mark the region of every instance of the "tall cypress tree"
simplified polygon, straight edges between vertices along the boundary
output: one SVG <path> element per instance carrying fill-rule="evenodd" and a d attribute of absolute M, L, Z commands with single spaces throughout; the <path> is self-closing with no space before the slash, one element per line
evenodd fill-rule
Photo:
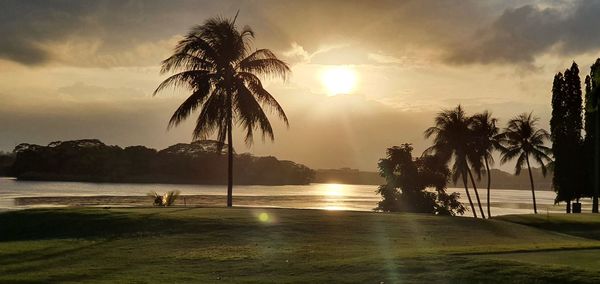
<path fill-rule="evenodd" d="M 584 143 L 585 147 L 585 153 L 587 168 L 586 187 L 593 200 L 592 208 L 592 212 L 598 213 L 598 198 L 600 194 L 600 154 L 599 135 L 600 117 L 598 114 L 599 108 L 600 86 L 600 57 L 591 67 L 590 75 L 586 76 L 585 83 L 586 87 L 585 102 L 585 130 L 586 134 Z"/>
<path fill-rule="evenodd" d="M 555 199 L 555 203 L 562 202 L 567 202 L 566 212 L 570 214 L 570 202 L 573 198 L 573 196 L 569 190 L 568 181 L 564 181 L 566 176 L 563 172 L 564 164 L 564 160 L 560 157 L 564 156 L 562 147 L 563 143 L 563 138 L 565 135 L 564 124 L 561 122 L 565 113 L 566 113 L 564 100 L 565 86 L 565 82 L 563 74 L 559 72 L 554 77 L 552 92 L 552 116 L 550 121 L 553 155 L 554 155 L 553 184 L 554 189 L 557 195 Z"/>
<path fill-rule="evenodd" d="M 567 202 L 567 212 L 570 213 L 570 202 L 575 199 L 578 200 L 585 195 L 584 178 L 584 173 L 581 169 L 582 141 L 581 132 L 583 128 L 582 113 L 582 93 L 578 65 L 574 62 L 572 66 L 564 72 L 564 75 L 559 73 L 555 76 L 553 86 L 552 105 L 553 109 L 552 113 L 551 124 L 552 146 L 555 160 L 554 165 L 554 176 L 553 178 L 554 188 L 557 194 L 555 202 Z"/>

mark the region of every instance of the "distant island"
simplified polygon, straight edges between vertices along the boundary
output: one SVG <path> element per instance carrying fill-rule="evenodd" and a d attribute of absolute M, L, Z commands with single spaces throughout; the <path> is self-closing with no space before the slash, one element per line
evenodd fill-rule
<path fill-rule="evenodd" d="M 361 171 L 357 169 L 345 168 L 338 169 L 319 169 L 315 171 L 314 183 L 334 183 L 349 184 L 372 185 L 377 185 L 384 184 L 385 180 L 377 172 Z M 491 169 L 493 178 L 491 187 L 495 189 L 507 189 L 530 190 L 530 184 L 529 177 L 525 175 L 514 176 L 516 175 L 497 169 Z M 543 176 L 540 168 L 532 168 L 532 175 L 535 183 L 540 190 L 552 190 L 552 175 Z M 476 183 L 479 188 L 486 188 L 486 179 L 484 174 Z M 452 187 L 461 187 L 461 184 L 455 186 L 450 181 L 447 186 Z"/>
<path fill-rule="evenodd" d="M 53 142 L 45 146 L 24 143 L 17 146 L 12 154 L 13 162 L 9 167 L 4 161 L 6 174 L 21 180 L 108 182 L 155 183 L 227 184 L 227 156 L 219 153 L 219 149 L 227 149 L 227 145 L 221 145 L 216 141 L 208 140 L 196 141 L 189 144 L 182 143 L 173 145 L 160 151 L 142 146 L 133 146 L 122 148 L 118 146 L 109 146 L 96 139 Z M 234 154 L 235 184 L 250 185 L 299 185 L 308 184 L 313 181 L 314 171 L 304 165 L 271 157 L 256 157 L 249 154 Z"/>

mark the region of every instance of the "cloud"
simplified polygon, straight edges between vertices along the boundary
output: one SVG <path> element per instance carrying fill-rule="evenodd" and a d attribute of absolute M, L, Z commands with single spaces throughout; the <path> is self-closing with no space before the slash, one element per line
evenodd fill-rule
<path fill-rule="evenodd" d="M 414 61 L 456 64 L 500 63 L 519 64 L 533 64 L 540 55 L 550 53 L 569 56 L 598 51 L 600 47 L 600 15 L 600 2 L 592 0 L 574 1 L 553 1 L 536 0 L 516 1 L 384 0 L 364 1 L 360 0 L 296 1 L 281 0 L 241 1 L 175 0 L 171 1 L 151 0 L 119 1 L 115 0 L 79 1 L 57 0 L 3 0 L 0 16 L 0 58 L 34 66 L 51 63 L 74 66 L 97 67 L 157 65 L 171 49 L 175 39 L 191 27 L 213 16 L 231 17 L 239 10 L 238 24 L 252 26 L 258 35 L 254 46 L 271 48 L 278 53 L 285 53 L 291 63 L 305 62 L 308 56 L 318 62 L 340 62 L 339 58 L 328 58 L 317 53 L 327 46 L 351 46 L 362 54 L 348 54 L 342 59 L 359 62 L 372 61 L 399 62 L 404 65 Z"/>
<path fill-rule="evenodd" d="M 101 99 L 112 99 L 110 100 L 118 99 L 125 100 L 129 99 L 136 98 L 148 97 L 149 95 L 138 89 L 128 88 L 124 87 L 116 88 L 109 88 L 100 86 L 92 85 L 87 84 L 82 82 L 76 82 L 72 84 L 60 88 L 56 91 L 60 94 L 67 96 L 71 98 L 92 98 L 96 100 Z"/>
<path fill-rule="evenodd" d="M 488 64 L 493 63 L 534 64 L 536 57 L 548 52 L 563 55 L 575 55 L 590 52 L 600 51 L 600 21 L 600 2 L 591 0 L 576 1 L 572 5 L 546 6 L 529 5 L 505 10 L 503 14 L 490 25 L 477 31 L 471 38 L 453 47 L 446 58 L 448 62 L 461 64 L 478 63 Z"/>
<path fill-rule="evenodd" d="M 178 34 L 183 33 L 200 19 L 216 15 L 222 10 L 216 8 L 216 1 L 193 1 L 181 0 L 176 2 L 152 0 L 142 1 L 138 0 L 128 1 L 105 0 L 89 1 L 45 0 L 3 0 L 0 14 L 0 57 L 28 65 L 39 65 L 56 62 L 66 65 L 81 65 L 81 59 L 77 55 L 86 53 L 88 62 L 105 61 L 97 65 L 124 66 L 131 65 L 129 61 L 107 59 L 137 52 L 136 59 L 148 57 L 143 48 L 172 38 Z M 145 66 L 151 62 L 154 66 L 161 58 L 144 59 L 136 65 Z M 75 54 L 72 58 L 56 55 L 66 50 Z M 220 1 L 219 5 L 230 1 Z"/>
<path fill-rule="evenodd" d="M 14 1 L 8 0 L 3 2 L 2 9 L 0 9 L 0 43 L 0 56 L 4 58 L 12 60 L 29 65 L 35 65 L 43 63 L 50 60 L 48 53 L 43 49 L 43 44 L 48 42 L 61 40 L 70 34 L 76 33 L 78 27 L 84 26 L 85 15 L 89 13 L 80 2 L 70 2 L 74 5 L 69 6 L 65 1 L 57 1 L 48 6 L 48 2 L 38 1 Z"/>
<path fill-rule="evenodd" d="M 99 66 L 125 66 L 135 64 L 142 66 L 158 63 L 160 51 L 150 54 L 134 54 L 135 59 L 121 60 L 122 54 L 128 54 L 139 45 L 148 45 L 169 39 L 186 32 L 191 26 L 202 23 L 207 17 L 220 16 L 231 17 L 240 9 L 239 24 L 250 24 L 257 33 L 256 47 L 268 47 L 280 52 L 287 51 L 294 42 L 311 54 L 326 46 L 345 44 L 354 44 L 366 50 L 380 51 L 399 57 L 396 53 L 412 46 L 424 47 L 430 44 L 452 40 L 450 36 L 462 32 L 464 25 L 476 23 L 484 13 L 477 1 L 456 1 L 409 0 L 401 2 L 388 0 L 370 1 L 342 0 L 318 1 L 314 0 L 300 1 L 265 0 L 261 1 L 205 1 L 178 0 L 170 1 L 148 0 L 118 1 L 114 0 L 80 1 L 54 0 L 4 0 L 0 12 L 0 57 L 29 65 L 38 65 L 50 63 L 83 66 L 80 54 L 85 54 L 85 61 Z M 56 56 L 65 54 L 65 49 L 74 56 Z M 169 47 L 161 46 L 161 50 L 170 51 Z"/>

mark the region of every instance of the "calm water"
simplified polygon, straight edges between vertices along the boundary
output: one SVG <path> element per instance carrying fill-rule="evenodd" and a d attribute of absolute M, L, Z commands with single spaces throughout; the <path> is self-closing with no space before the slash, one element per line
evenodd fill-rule
<path fill-rule="evenodd" d="M 381 198 L 375 193 L 377 186 L 369 185 L 320 184 L 312 184 L 301 186 L 294 185 L 284 186 L 234 186 L 234 196 L 252 197 L 257 206 L 265 206 L 338 210 L 350 210 L 371 211 Z M 19 181 L 8 178 L 0 178 L 0 210 L 20 209 L 26 207 L 14 205 L 14 198 L 21 197 L 90 196 L 143 196 L 152 190 L 161 193 L 173 190 L 178 190 L 184 195 L 226 195 L 226 186 L 155 184 L 84 183 L 80 182 L 41 182 Z M 492 214 L 497 215 L 520 213 L 531 213 L 531 192 L 523 190 L 492 190 L 491 198 Z M 555 195 L 552 191 L 536 191 L 539 212 L 562 212 L 562 206 L 552 206 Z M 449 192 L 455 191 L 461 193 L 462 202 L 467 203 L 463 188 L 448 188 Z M 480 192 L 481 201 L 485 203 L 486 195 L 485 189 Z M 472 216 L 469 211 L 465 216 Z M 584 209 L 588 206 L 584 202 Z"/>

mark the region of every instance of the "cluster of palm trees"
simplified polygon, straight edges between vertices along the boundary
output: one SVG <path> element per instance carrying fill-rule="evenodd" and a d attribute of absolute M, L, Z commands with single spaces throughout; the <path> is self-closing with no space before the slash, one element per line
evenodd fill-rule
<path fill-rule="evenodd" d="M 516 159 L 515 174 L 519 175 L 523 167 L 527 164 L 531 185 L 534 212 L 537 213 L 534 184 L 531 169 L 532 159 L 542 167 L 542 174 L 546 174 L 547 165 L 551 160 L 551 149 L 545 146 L 546 141 L 551 137 L 546 130 L 537 128 L 538 118 L 526 113 L 521 114 L 510 120 L 502 131 L 497 127 L 498 120 L 487 111 L 470 116 L 467 115 L 460 105 L 455 108 L 441 111 L 435 118 L 435 126 L 431 127 L 425 131 L 425 138 L 433 137 L 433 145 L 425 150 L 424 154 L 433 154 L 438 156 L 448 163 L 452 162 L 452 180 L 455 184 L 461 177 L 474 218 L 479 217 L 469 190 L 469 179 L 472 184 L 481 217 L 486 218 L 480 199 L 474 176 L 481 177 L 482 172 L 486 172 L 487 180 L 487 216 L 491 218 L 490 201 L 490 192 L 491 184 L 490 165 L 494 164 L 493 151 L 499 151 L 501 155 L 501 164 Z"/>

